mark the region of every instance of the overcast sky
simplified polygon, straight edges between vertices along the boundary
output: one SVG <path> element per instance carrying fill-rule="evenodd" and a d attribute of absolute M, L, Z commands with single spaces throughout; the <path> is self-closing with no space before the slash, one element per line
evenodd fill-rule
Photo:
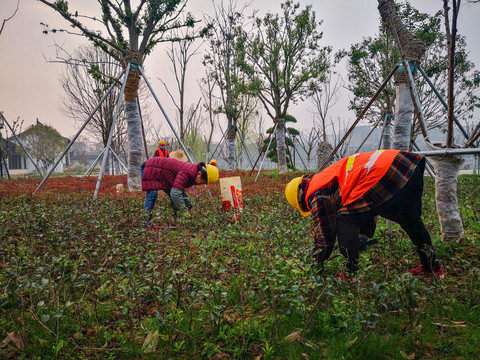
<path fill-rule="evenodd" d="M 15 17 L 6 23 L 0 38 L 0 109 L 11 124 L 18 116 L 24 120 L 24 129 L 35 122 L 37 117 L 41 122 L 54 126 L 63 136 L 71 137 L 76 133 L 79 126 L 74 124 L 73 120 L 64 116 L 59 109 L 63 93 L 58 80 L 64 64 L 47 62 L 56 58 L 52 35 L 43 35 L 40 23 L 44 22 L 54 26 L 65 26 L 66 22 L 54 11 L 36 0 L 20 0 L 20 8 Z M 379 24 L 379 16 L 376 0 L 300 0 L 302 7 L 311 3 L 318 19 L 324 19 L 320 29 L 324 34 L 322 45 L 330 45 L 336 50 L 349 48 L 351 44 L 359 42 L 365 37 L 374 36 L 377 32 Z M 169 69 L 170 65 L 165 53 L 166 45 L 159 45 L 146 60 L 144 69 L 154 90 L 172 121 L 175 119 L 173 106 L 158 78 L 171 83 L 173 78 Z M 464 0 L 459 18 L 459 33 L 466 36 L 471 59 L 480 69 L 480 43 L 477 38 L 479 32 L 480 4 L 473 5 Z M 412 0 L 411 4 L 419 10 L 431 14 L 442 9 L 443 0 Z M 254 0 L 245 14 L 250 14 L 253 9 L 267 10 L 271 12 L 280 12 L 280 4 L 278 0 Z M 311 126 L 312 116 L 306 109 L 311 108 L 310 104 L 302 104 L 290 112 L 299 120 L 300 127 L 307 128 Z M 353 120 L 356 116 L 347 110 L 349 94 L 344 93 L 341 100 L 330 114 L 334 118 L 338 117 Z M 76 9 L 80 6 L 93 16 L 99 14 L 98 2 L 94 0 L 69 0 L 70 9 Z M 57 34 L 54 40 L 70 50 L 87 41 L 80 37 Z M 189 0 L 189 9 L 200 17 L 202 12 L 211 13 L 212 0 Z M 0 0 L 0 22 L 12 14 L 16 6 L 17 0 Z M 169 128 L 152 98 L 152 103 L 154 121 L 163 123 L 164 136 L 170 136 Z M 197 89 L 197 74 L 202 72 L 192 70 L 187 76 L 190 83 Z M 192 90 L 186 104 L 196 103 L 199 96 L 196 90 Z"/>

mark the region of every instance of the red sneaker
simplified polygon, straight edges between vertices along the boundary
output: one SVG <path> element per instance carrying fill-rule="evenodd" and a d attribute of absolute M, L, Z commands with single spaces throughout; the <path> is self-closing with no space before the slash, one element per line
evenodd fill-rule
<path fill-rule="evenodd" d="M 348 282 L 349 280 L 347 276 L 343 273 L 338 273 L 336 277 L 335 278 L 335 279 L 339 279 L 343 281 L 347 281 Z"/>
<path fill-rule="evenodd" d="M 348 277 L 343 273 L 338 273 L 335 279 L 339 279 L 343 282 L 345 282 L 352 286 L 358 283 L 360 284 L 358 285 L 363 285 L 363 280 L 361 279 L 354 278 L 352 279 Z"/>
<path fill-rule="evenodd" d="M 408 271 L 414 276 L 423 275 L 435 275 L 440 276 L 444 275 L 444 272 L 442 268 L 440 267 L 437 271 L 431 272 L 433 271 L 426 271 L 422 264 L 416 268 Z"/>

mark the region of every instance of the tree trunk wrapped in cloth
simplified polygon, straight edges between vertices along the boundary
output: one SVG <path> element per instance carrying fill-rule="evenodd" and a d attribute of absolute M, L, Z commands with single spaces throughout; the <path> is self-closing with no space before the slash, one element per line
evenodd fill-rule
<path fill-rule="evenodd" d="M 464 232 L 463 225 L 459 209 L 457 197 L 457 177 L 465 159 L 455 156 L 432 156 L 430 159 L 434 167 L 436 176 L 435 181 L 435 187 L 436 191 L 435 195 L 436 207 L 442 234 L 442 240 L 449 241 L 458 241 L 462 239 Z M 443 149 L 434 145 L 427 143 L 431 150 L 436 150 Z"/>
<path fill-rule="evenodd" d="M 423 41 L 405 27 L 395 9 L 395 4 L 393 0 L 378 0 L 378 8 L 383 22 L 390 33 L 401 43 L 396 45 L 403 50 L 405 59 L 418 64 L 426 51 Z M 406 69 L 395 74 L 396 95 L 393 148 L 404 150 L 409 150 L 413 113 L 414 115 L 414 107 L 412 98 L 407 84 Z"/>
<path fill-rule="evenodd" d="M 142 126 L 140 114 L 137 101 L 140 76 L 140 71 L 133 66 L 130 70 L 125 89 L 124 97 L 125 103 L 125 112 L 127 120 L 128 140 L 129 145 L 128 168 L 128 187 L 130 191 L 141 191 L 140 167 L 143 162 L 143 147 Z M 125 69 L 129 62 L 141 65 L 142 59 L 142 54 L 137 51 L 132 51 L 122 60 L 122 65 Z"/>

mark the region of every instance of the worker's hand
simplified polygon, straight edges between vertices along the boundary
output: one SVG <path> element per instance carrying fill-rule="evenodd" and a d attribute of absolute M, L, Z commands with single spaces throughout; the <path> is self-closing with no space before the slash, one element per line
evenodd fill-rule
<path fill-rule="evenodd" d="M 184 200 L 183 198 L 185 205 L 185 207 L 188 209 L 186 210 L 190 210 L 193 206 L 190 200 L 186 197 L 184 197 Z"/>

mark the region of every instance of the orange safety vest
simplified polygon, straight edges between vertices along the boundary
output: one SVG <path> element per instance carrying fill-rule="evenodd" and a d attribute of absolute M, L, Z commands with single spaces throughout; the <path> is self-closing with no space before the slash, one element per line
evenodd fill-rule
<path fill-rule="evenodd" d="M 159 154 L 158 156 L 161 157 L 168 157 L 168 150 L 167 148 L 163 149 L 159 148 L 157 150 Z"/>
<path fill-rule="evenodd" d="M 335 179 L 338 181 L 341 193 L 341 206 L 347 205 L 360 198 L 384 176 L 390 167 L 400 150 L 391 150 L 379 150 L 371 152 L 358 153 L 342 159 L 336 162 L 314 176 L 311 180 L 307 191 L 306 198 L 307 199 L 318 190 L 327 185 Z"/>

